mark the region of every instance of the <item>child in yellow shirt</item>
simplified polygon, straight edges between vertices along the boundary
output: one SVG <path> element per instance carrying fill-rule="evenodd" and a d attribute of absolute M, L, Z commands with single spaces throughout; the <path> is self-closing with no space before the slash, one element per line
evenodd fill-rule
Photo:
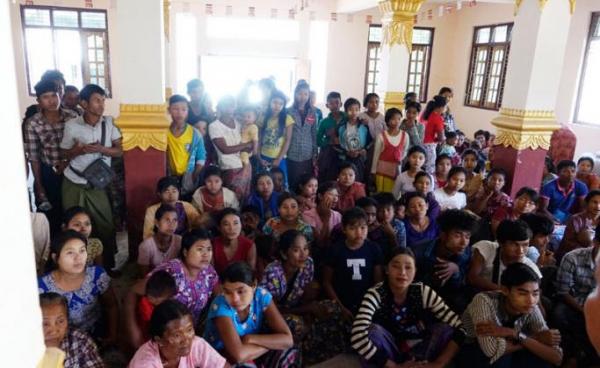
<path fill-rule="evenodd" d="M 257 113 L 256 109 L 252 106 L 246 106 L 242 108 L 242 114 L 243 124 L 241 134 L 241 143 L 253 142 L 253 149 L 250 153 L 242 151 L 240 155 L 241 160 L 244 166 L 250 165 L 250 155 L 258 155 L 259 141 L 259 135 L 258 128 L 256 124 L 257 117 Z"/>

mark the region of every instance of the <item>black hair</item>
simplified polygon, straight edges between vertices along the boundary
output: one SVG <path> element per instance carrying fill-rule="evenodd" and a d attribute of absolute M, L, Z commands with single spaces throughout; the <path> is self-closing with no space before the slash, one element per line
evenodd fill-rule
<path fill-rule="evenodd" d="M 261 213 L 259 208 L 253 205 L 246 205 L 242 207 L 240 213 L 241 214 L 245 213 L 250 212 L 258 216 L 259 217 L 261 217 Z"/>
<path fill-rule="evenodd" d="M 392 193 L 384 192 L 379 192 L 381 193 L 376 193 L 373 197 L 377 204 L 377 208 L 379 209 L 387 207 L 393 207 L 395 203 L 395 198 L 393 194 Z"/>
<path fill-rule="evenodd" d="M 469 148 L 464 150 L 461 156 L 463 160 L 468 155 L 472 155 L 474 156 L 476 161 L 476 165 L 474 169 L 472 170 L 477 173 L 481 172 L 482 164 L 481 159 L 479 153 L 475 150 L 471 148 Z M 471 143 L 476 143 L 479 142 L 475 140 Z"/>
<path fill-rule="evenodd" d="M 475 231 L 477 226 L 477 219 L 467 211 L 456 209 L 447 209 L 441 213 L 437 219 L 437 221 L 441 231 L 447 233 L 453 230 L 464 231 L 469 231 L 472 235 Z"/>
<path fill-rule="evenodd" d="M 188 93 L 192 90 L 199 87 L 204 88 L 204 86 L 203 82 L 199 79 L 193 79 L 188 82 L 187 83 L 186 88 L 187 86 L 187 91 Z"/>
<path fill-rule="evenodd" d="M 274 245 L 274 237 L 271 235 L 267 235 L 260 233 L 256 235 L 254 240 L 256 248 L 257 258 L 267 260 L 272 260 L 272 257 Z"/>
<path fill-rule="evenodd" d="M 504 169 L 500 168 L 492 168 L 488 173 L 486 177 L 486 180 L 490 179 L 492 175 L 496 174 L 501 175 L 506 179 L 507 175 L 507 173 Z"/>
<path fill-rule="evenodd" d="M 413 259 L 414 260 L 416 264 L 416 258 L 414 252 L 408 247 L 395 247 L 397 248 L 393 249 L 388 259 L 388 264 L 396 257 L 402 255 L 406 255 Z"/>
<path fill-rule="evenodd" d="M 253 182 L 253 188 L 256 188 L 257 185 L 259 180 L 264 177 L 267 177 L 271 179 L 271 182 L 273 179 L 269 171 L 259 171 L 255 176 Z"/>
<path fill-rule="evenodd" d="M 292 194 L 285 192 L 284 191 L 277 199 L 277 206 L 278 208 L 282 206 L 285 201 L 291 199 L 298 203 L 298 202 L 295 196 Z"/>
<path fill-rule="evenodd" d="M 413 199 L 416 198 L 420 198 L 424 200 L 427 204 L 427 200 L 426 196 L 418 192 L 408 192 L 402 197 L 401 202 L 405 207 L 408 207 L 409 202 Z M 428 175 L 427 173 L 424 174 Z"/>
<path fill-rule="evenodd" d="M 450 160 L 448 161 L 452 162 L 452 159 L 449 155 L 445 154 L 441 154 L 436 157 L 435 164 L 436 165 L 440 162 L 445 159 Z"/>
<path fill-rule="evenodd" d="M 155 213 L 155 220 L 159 221 L 163 216 L 165 214 L 169 212 L 173 212 L 177 213 L 177 212 L 176 208 L 170 205 L 165 204 L 161 204 L 158 208 Z"/>
<path fill-rule="evenodd" d="M 355 207 L 345 211 L 342 216 L 342 226 L 344 227 L 351 226 L 363 221 L 367 224 L 367 215 L 363 209 L 359 207 Z"/>
<path fill-rule="evenodd" d="M 297 194 L 301 194 L 302 192 L 302 187 L 303 187 L 308 184 L 312 179 L 316 180 L 318 184 L 318 179 L 314 174 L 310 173 L 306 173 L 301 176 L 298 182 L 297 188 L 295 188 Z"/>
<path fill-rule="evenodd" d="M 83 214 L 87 215 L 90 220 L 92 219 L 90 213 L 86 208 L 79 206 L 73 206 L 66 209 L 63 213 L 62 220 L 62 224 L 66 227 L 71 220 L 77 215 L 79 214 Z"/>
<path fill-rule="evenodd" d="M 217 111 L 221 111 L 225 106 L 233 106 L 235 109 L 236 103 L 236 101 L 234 97 L 230 95 L 226 95 L 222 97 L 218 100 L 217 107 Z"/>
<path fill-rule="evenodd" d="M 53 81 L 49 80 L 40 80 L 34 87 L 37 99 L 38 98 L 40 97 L 44 94 L 50 92 L 56 93 L 58 92 L 58 88 L 57 84 Z"/>
<path fill-rule="evenodd" d="M 425 109 L 423 113 L 423 120 L 428 120 L 432 112 L 436 109 L 441 107 L 445 107 L 447 103 L 447 99 L 442 96 L 437 95 L 433 97 L 433 99 L 428 102 Z"/>
<path fill-rule="evenodd" d="M 345 100 L 343 107 L 344 105 L 344 111 L 347 112 L 350 108 L 351 106 L 355 105 L 361 106 L 360 101 L 359 101 L 355 98 L 351 97 Z"/>
<path fill-rule="evenodd" d="M 66 85 L 64 89 L 64 94 L 73 92 L 75 93 L 79 93 L 79 89 L 75 86 L 71 85 Z"/>
<path fill-rule="evenodd" d="M 520 215 L 520 219 L 527 223 L 532 232 L 532 237 L 538 235 L 548 236 L 553 233 L 554 229 L 554 224 L 551 219 L 544 215 L 532 213 Z"/>
<path fill-rule="evenodd" d="M 574 161 L 570 160 L 561 160 L 557 165 L 556 170 L 557 168 L 557 173 L 560 173 L 561 170 L 565 168 L 571 168 L 569 167 L 575 168 L 577 167 Z"/>
<path fill-rule="evenodd" d="M 438 95 L 443 95 L 443 94 L 448 92 L 453 93 L 452 89 L 449 87 L 443 86 L 445 87 L 443 87 L 439 90 Z"/>
<path fill-rule="evenodd" d="M 497 229 L 497 240 L 500 245 L 509 241 L 524 241 L 529 240 L 532 236 L 532 232 L 528 225 L 525 221 L 519 219 L 515 220 L 510 220 L 506 219 L 506 220 L 501 221 Z"/>
<path fill-rule="evenodd" d="M 179 179 L 175 176 L 166 176 L 161 178 L 160 178 L 157 183 L 157 190 L 156 188 L 157 193 L 162 193 L 168 189 L 171 186 L 175 187 L 179 192 L 180 190 L 180 186 Z"/>
<path fill-rule="evenodd" d="M 389 125 L 389 123 L 394 116 L 395 115 L 400 115 L 401 118 L 403 115 L 401 111 L 397 108 L 393 107 L 386 110 L 384 118 L 385 122 L 385 123 Z"/>
<path fill-rule="evenodd" d="M 413 145 L 408 151 L 406 157 L 407 158 L 402 168 L 402 172 L 408 170 L 410 166 L 409 162 L 408 157 L 415 153 L 419 153 L 423 154 L 425 158 L 425 163 L 427 159 L 427 153 L 425 149 L 420 145 Z M 418 169 L 422 169 L 422 166 L 421 168 Z"/>
<path fill-rule="evenodd" d="M 306 238 L 304 234 L 301 232 L 295 229 L 291 229 L 286 231 L 282 233 L 279 239 L 279 251 L 284 254 L 290 249 L 296 239 L 297 238 L 301 236 Z"/>
<path fill-rule="evenodd" d="M 64 77 L 63 73 L 58 70 L 48 70 L 43 73 L 43 74 L 40 79 L 44 81 L 49 81 L 58 82 L 64 85 L 66 84 L 66 81 Z"/>
<path fill-rule="evenodd" d="M 256 282 L 252 268 L 245 262 L 239 261 L 240 262 L 235 262 L 226 267 L 222 274 L 220 278 L 221 284 L 223 284 L 226 282 L 232 282 L 230 283 L 240 282 L 252 287 L 256 286 Z"/>
<path fill-rule="evenodd" d="M 69 314 L 68 302 L 66 298 L 62 295 L 58 293 L 54 292 L 45 292 L 40 294 L 39 295 L 39 304 L 40 308 L 44 308 L 45 306 L 60 305 L 64 308 L 67 318 Z"/>
<path fill-rule="evenodd" d="M 285 176 L 284 172 L 283 171 L 280 167 L 272 167 L 270 171 L 272 178 L 274 174 L 280 174 L 284 176 Z"/>
<path fill-rule="evenodd" d="M 297 104 L 296 99 L 296 94 L 300 91 L 304 89 L 308 90 L 310 96 L 310 87 L 308 83 L 304 80 L 299 80 L 294 90 L 294 97 L 293 108 L 299 109 L 300 108 Z M 308 111 L 310 108 L 310 97 L 309 97 L 304 107 L 304 111 Z"/>
<path fill-rule="evenodd" d="M 323 183 L 322 183 L 318 186 L 317 193 L 317 195 L 322 195 L 334 189 L 337 189 L 337 183 L 334 181 L 327 181 Z"/>
<path fill-rule="evenodd" d="M 342 162 L 341 162 L 338 168 L 338 177 L 343 170 L 347 169 L 351 169 L 354 171 L 355 175 L 358 171 L 356 167 L 352 162 L 348 161 L 344 161 Z"/>
<path fill-rule="evenodd" d="M 421 110 L 421 104 L 415 101 L 407 101 L 405 104 L 405 111 L 408 111 L 408 109 L 413 108 L 419 113 Z"/>
<path fill-rule="evenodd" d="M 364 97 L 363 102 L 363 107 L 366 108 L 371 98 L 375 98 L 379 99 L 379 95 L 375 93 L 369 93 Z"/>
<path fill-rule="evenodd" d="M 454 131 L 449 131 L 445 132 L 445 138 L 448 139 L 456 138 L 457 137 L 457 133 Z"/>
<path fill-rule="evenodd" d="M 197 228 L 184 234 L 181 242 L 180 259 L 184 260 L 184 251 L 188 251 L 196 242 L 203 240 L 208 240 L 210 243 L 210 233 L 206 229 L 202 228 Z"/>
<path fill-rule="evenodd" d="M 192 316 L 188 308 L 177 300 L 166 300 L 154 308 L 149 322 L 148 331 L 149 335 L 153 338 L 162 338 L 167 328 L 167 324 L 172 321 L 180 319 L 186 316 Z"/>
<path fill-rule="evenodd" d="M 93 94 L 98 94 L 101 96 L 105 97 L 107 95 L 106 94 L 105 90 L 101 87 L 95 84 L 89 84 L 82 88 L 79 95 L 81 101 L 84 101 L 89 102 Z"/>
<path fill-rule="evenodd" d="M 480 129 L 474 133 L 474 138 L 478 136 L 478 135 L 482 135 L 484 136 L 486 141 L 488 141 L 490 138 L 490 133 L 487 131 Z"/>
<path fill-rule="evenodd" d="M 366 196 L 356 200 L 355 203 L 356 207 L 363 209 L 367 207 L 377 207 L 377 202 L 374 198 Z"/>
<path fill-rule="evenodd" d="M 210 166 L 206 166 L 204 170 L 204 180 L 211 176 L 217 176 L 221 178 L 222 178 L 222 173 L 219 167 L 214 165 L 208 165 Z"/>
<path fill-rule="evenodd" d="M 146 288 L 145 292 L 146 296 L 154 297 L 158 297 L 167 296 L 170 298 L 174 296 L 177 292 L 177 287 L 174 278 L 168 272 L 163 270 L 160 270 L 153 273 L 148 279 L 146 284 Z"/>
<path fill-rule="evenodd" d="M 590 191 L 589 191 L 585 197 L 584 201 L 586 202 L 584 203 L 589 203 L 589 202 L 594 196 L 598 196 L 600 195 L 600 191 L 599 189 L 595 189 Z"/>
<path fill-rule="evenodd" d="M 183 102 L 187 104 L 189 103 L 186 97 L 183 96 L 178 94 L 173 94 L 169 99 L 168 103 L 169 107 L 177 103 Z"/>
<path fill-rule="evenodd" d="M 588 161 L 591 165 L 592 170 L 593 169 L 595 164 L 593 158 L 592 158 L 588 156 L 583 156 L 578 159 L 577 164 L 578 166 L 581 162 L 586 161 Z"/>
<path fill-rule="evenodd" d="M 412 98 L 417 99 L 418 96 L 417 93 L 413 92 L 409 92 L 405 94 L 404 99 L 405 105 L 409 102 L 413 102 L 415 101 L 410 101 Z"/>
<path fill-rule="evenodd" d="M 600 242 L 600 224 L 598 224 L 595 229 L 595 233 L 594 236 L 593 241 Z"/>
<path fill-rule="evenodd" d="M 449 179 L 458 173 L 462 173 L 466 176 L 465 177 L 467 176 L 467 172 L 465 168 L 460 166 L 453 166 L 449 171 L 448 175 L 448 179 Z"/>
<path fill-rule="evenodd" d="M 538 192 L 534 189 L 529 187 L 521 187 L 517 192 L 515 196 L 515 198 L 517 198 L 521 196 L 526 195 L 529 197 L 531 201 L 535 202 L 537 205 L 537 202 L 539 198 Z"/>
<path fill-rule="evenodd" d="M 282 100 L 283 104 L 282 108 L 277 117 L 278 119 L 278 136 L 283 136 L 286 126 L 286 120 L 288 113 L 288 111 L 286 107 L 287 103 L 287 96 L 282 92 L 278 90 L 273 90 L 269 98 L 269 102 L 265 113 L 263 123 L 261 129 L 260 136 L 263 137 L 265 136 L 265 130 L 268 125 L 268 122 L 272 117 L 271 101 L 276 98 Z"/>
<path fill-rule="evenodd" d="M 55 255 L 57 261 L 62 250 L 67 243 L 72 240 L 79 240 L 83 242 L 87 246 L 88 241 L 83 235 L 76 231 L 68 229 L 62 232 L 52 241 L 50 249 L 50 256 L 46 264 L 46 271 L 52 271 L 58 268 L 58 263 L 53 259 L 52 255 Z"/>
<path fill-rule="evenodd" d="M 217 213 L 215 219 L 216 223 L 220 226 L 222 220 L 227 216 L 232 215 L 236 216 L 241 219 L 240 213 L 234 208 L 230 207 L 226 207 Z"/>
<path fill-rule="evenodd" d="M 514 287 L 522 285 L 528 282 L 534 282 L 539 283 L 540 279 L 538 275 L 535 273 L 531 267 L 527 265 L 520 262 L 516 262 L 506 267 L 502 274 L 500 278 L 500 283 L 501 285 L 510 289 Z"/>
<path fill-rule="evenodd" d="M 550 156 L 545 156 L 545 164 L 546 168 L 549 173 L 555 173 L 556 169 L 552 159 Z"/>
<path fill-rule="evenodd" d="M 341 95 L 340 93 L 335 91 L 330 91 L 332 92 L 329 92 L 326 99 L 327 101 L 331 99 L 340 99 L 341 101 Z"/>
<path fill-rule="evenodd" d="M 419 178 L 424 177 L 428 178 L 431 184 L 432 182 L 432 178 L 427 172 L 423 171 L 419 171 L 415 176 L 414 181 L 415 183 Z"/>

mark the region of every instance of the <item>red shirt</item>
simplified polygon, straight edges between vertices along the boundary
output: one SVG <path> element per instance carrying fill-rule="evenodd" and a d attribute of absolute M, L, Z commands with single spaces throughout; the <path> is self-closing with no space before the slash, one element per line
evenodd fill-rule
<path fill-rule="evenodd" d="M 432 112 L 429 117 L 426 124 L 424 138 L 424 144 L 431 143 L 437 143 L 437 137 L 439 132 L 443 132 L 444 126 L 444 120 L 441 115 L 435 112 Z"/>
<path fill-rule="evenodd" d="M 224 240 L 222 236 L 217 237 L 212 240 L 213 247 L 213 251 L 214 265 L 215 269 L 219 275 L 225 270 L 227 266 L 235 262 L 242 261 L 247 261 L 249 254 L 251 249 L 254 244 L 251 240 L 243 236 L 238 236 L 238 246 L 235 254 L 231 259 L 227 259 L 224 250 Z"/>
<path fill-rule="evenodd" d="M 335 209 L 341 212 L 355 207 L 355 201 L 361 198 L 366 196 L 365 185 L 359 182 L 355 182 L 349 187 L 344 187 L 339 184 L 337 185 L 339 194 L 338 202 Z"/>
<path fill-rule="evenodd" d="M 143 336 L 145 341 L 149 340 L 150 338 L 148 331 L 150 319 L 155 306 L 151 304 L 146 296 L 144 296 L 138 301 L 137 314 L 138 322 L 141 328 Z"/>

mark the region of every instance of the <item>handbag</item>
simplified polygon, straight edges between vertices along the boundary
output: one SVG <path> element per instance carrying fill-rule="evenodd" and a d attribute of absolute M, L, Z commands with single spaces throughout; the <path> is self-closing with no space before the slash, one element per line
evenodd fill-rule
<path fill-rule="evenodd" d="M 85 179 L 92 188 L 99 189 L 104 189 L 111 183 L 115 176 L 113 169 L 100 157 L 91 163 L 82 171 L 77 170 L 71 165 L 69 165 L 70 169 L 77 175 Z M 106 123 L 104 119 L 102 121 L 101 145 L 105 146 L 106 136 Z"/>
<path fill-rule="evenodd" d="M 399 164 L 398 162 L 395 162 L 380 160 L 377 161 L 376 173 L 380 175 L 388 177 L 394 179 L 397 177 Z M 405 133 L 402 133 L 401 141 L 400 141 L 398 149 L 399 149 L 401 153 L 404 149 L 405 139 Z"/>

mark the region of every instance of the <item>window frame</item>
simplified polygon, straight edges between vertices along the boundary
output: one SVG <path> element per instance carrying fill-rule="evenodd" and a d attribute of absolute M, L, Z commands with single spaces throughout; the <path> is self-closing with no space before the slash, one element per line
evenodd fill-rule
<path fill-rule="evenodd" d="M 375 87 L 377 87 L 377 76 L 378 74 L 377 69 L 378 63 L 377 59 L 381 59 L 380 58 L 379 50 L 376 51 L 378 58 L 375 59 L 375 64 L 374 81 L 373 86 L 374 88 L 372 92 L 369 89 L 370 85 L 371 85 L 368 81 L 369 76 L 370 72 L 369 66 L 370 56 L 370 51 L 373 47 L 378 49 L 381 48 L 381 42 L 369 41 L 369 39 L 371 28 L 382 28 L 382 24 L 370 24 L 367 39 L 368 40 L 367 45 L 365 68 L 364 91 L 364 95 L 371 93 L 375 93 Z"/>
<path fill-rule="evenodd" d="M 419 97 L 420 103 L 427 103 L 427 98 L 429 85 L 431 65 L 432 54 L 435 32 L 435 27 L 414 27 L 413 30 L 426 30 L 431 32 L 430 42 L 428 44 L 412 43 L 411 55 L 409 55 L 409 64 L 407 74 L 407 80 L 406 91 L 409 92 L 410 76 L 410 69 L 412 62 L 412 53 L 414 50 L 415 45 L 418 46 L 426 46 L 426 52 L 427 62 L 422 72 L 422 76 L 421 91 L 417 91 Z"/>
<path fill-rule="evenodd" d="M 510 49 L 512 38 L 512 31 L 514 26 L 514 22 L 506 22 L 504 23 L 491 24 L 474 27 L 469 64 L 465 93 L 464 106 L 481 109 L 495 111 L 499 111 L 502 105 L 503 95 L 506 77 L 508 60 L 510 55 Z M 505 53 L 501 67 L 497 96 L 494 106 L 487 106 L 486 101 L 491 74 L 491 68 L 493 60 L 493 51 L 503 47 Z M 481 98 L 479 104 L 475 104 L 471 103 L 472 89 L 472 84 L 475 73 L 475 59 L 479 50 L 486 49 L 489 51 L 485 61 L 485 67 L 481 89 Z M 494 29 L 503 26 L 507 26 L 507 40 L 504 42 L 493 42 L 494 33 Z M 477 43 L 477 37 L 478 31 L 485 28 L 490 28 L 490 40 L 485 43 Z"/>
<path fill-rule="evenodd" d="M 25 61 L 25 71 L 27 82 L 27 88 L 29 96 L 36 96 L 32 89 L 33 85 L 29 71 L 29 52 L 27 42 L 26 29 L 30 28 L 47 29 L 52 30 L 53 54 L 54 64 L 56 65 L 57 61 L 56 48 L 56 39 L 55 30 L 75 30 L 79 32 L 82 49 L 82 54 L 80 60 L 81 74 L 84 85 L 87 83 L 83 77 L 90 73 L 86 68 L 85 61 L 86 63 L 89 57 L 83 55 L 83 52 L 88 52 L 82 47 L 85 41 L 83 37 L 92 34 L 99 34 L 104 33 L 105 56 L 104 60 L 105 68 L 105 89 L 107 94 L 107 98 L 112 98 L 112 77 L 110 63 L 110 53 L 108 21 L 108 11 L 105 9 L 98 9 L 36 5 L 30 5 L 20 4 L 20 10 L 23 45 Z M 26 9 L 35 9 L 48 10 L 50 13 L 50 26 L 32 25 L 27 25 L 25 19 L 25 13 Z M 78 27 L 55 26 L 52 12 L 56 10 L 59 11 L 73 11 L 77 12 Z M 105 28 L 96 28 L 82 27 L 81 17 L 83 12 L 88 13 L 103 13 L 105 17 Z"/>
<path fill-rule="evenodd" d="M 580 104 L 582 96 L 583 90 L 583 85 L 585 80 L 585 76 L 589 59 L 589 51 L 591 42 L 597 38 L 600 43 L 600 36 L 594 36 L 595 26 L 600 28 L 600 11 L 591 13 L 590 22 L 589 26 L 588 31 L 581 69 L 580 77 L 579 77 L 575 107 L 573 115 L 573 122 L 577 124 L 596 127 L 600 127 L 600 122 L 596 123 L 590 122 L 579 121 L 578 117 L 580 108 Z"/>

